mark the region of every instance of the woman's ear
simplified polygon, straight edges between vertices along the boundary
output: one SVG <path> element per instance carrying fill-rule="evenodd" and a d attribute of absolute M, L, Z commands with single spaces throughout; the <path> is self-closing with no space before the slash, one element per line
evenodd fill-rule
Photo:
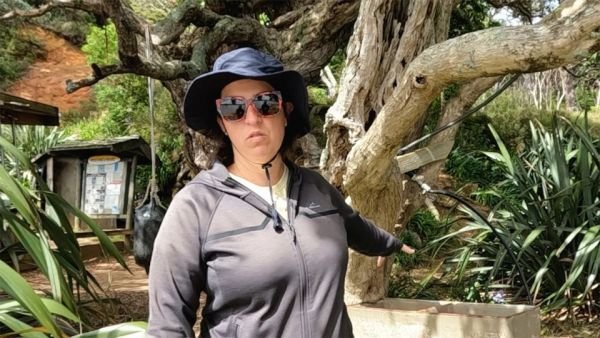
<path fill-rule="evenodd" d="M 285 102 L 285 109 L 286 117 L 289 117 L 293 111 L 294 110 L 294 106 L 292 102 Z"/>
<path fill-rule="evenodd" d="M 223 133 L 227 136 L 228 134 L 225 127 L 221 117 L 219 117 L 221 116 L 217 117 L 217 122 Z"/>

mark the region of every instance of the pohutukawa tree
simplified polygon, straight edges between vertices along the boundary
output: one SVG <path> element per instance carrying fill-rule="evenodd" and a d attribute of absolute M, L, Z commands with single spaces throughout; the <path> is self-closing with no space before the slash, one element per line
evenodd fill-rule
<path fill-rule="evenodd" d="M 162 20 L 151 24 L 120 0 L 55 0 L 29 11 L 16 11 L 0 14 L 1 19 L 41 16 L 59 7 L 85 11 L 115 24 L 118 34 L 119 64 L 93 65 L 89 77 L 67 82 L 67 92 L 73 92 L 115 74 L 132 73 L 160 80 L 171 93 L 175 106 L 180 107 L 186 82 L 209 69 L 214 59 L 224 51 L 235 47 L 251 45 L 276 55 L 290 68 L 301 72 L 309 84 L 319 81 L 319 73 L 338 48 L 347 45 L 347 60 L 336 102 L 328 111 L 324 128 L 327 139 L 321 170 L 350 200 L 354 207 L 390 232 L 398 221 L 406 220 L 419 202 L 419 191 L 401 171 L 395 158 L 398 149 L 421 135 L 428 106 L 450 84 L 462 84 L 459 95 L 445 104 L 438 125 L 455 119 L 502 76 L 511 73 L 535 72 L 575 63 L 600 49 L 600 0 L 566 0 L 554 11 L 535 24 L 515 27 L 494 27 L 448 39 L 451 11 L 457 4 L 457 0 L 315 0 L 183 1 Z M 352 253 L 346 282 L 348 304 L 381 299 L 385 295 L 387 269 L 376 269 L 374 259 Z M 179 126 L 186 135 L 185 152 L 190 164 L 199 169 L 207 164 L 199 160 L 210 145 L 199 135 L 186 128 L 180 117 Z M 522 16 L 531 16 L 531 6 L 527 7 L 527 1 L 489 1 L 492 6 L 514 5 Z M 433 183 L 441 163 L 437 162 L 416 170 Z M 151 34 L 153 57 L 146 60 L 144 35 L 147 24 Z M 455 128 L 437 136 L 429 142 L 453 142 Z M 260 12 L 273 19 L 265 26 L 257 19 Z"/>

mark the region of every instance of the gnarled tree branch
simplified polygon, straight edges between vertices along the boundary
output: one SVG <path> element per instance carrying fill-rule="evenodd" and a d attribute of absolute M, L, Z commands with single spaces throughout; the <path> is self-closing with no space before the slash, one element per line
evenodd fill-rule
<path fill-rule="evenodd" d="M 295 19 L 287 29 L 281 30 L 263 26 L 256 19 L 249 17 L 235 17 L 218 14 L 194 0 L 185 0 L 164 19 L 149 27 L 153 46 L 153 61 L 147 60 L 142 56 L 145 45 L 143 38 L 147 22 L 133 11 L 127 3 L 121 0 L 107 0 L 103 1 L 87 0 L 58 0 L 32 11 L 6 14 L 6 19 L 20 15 L 38 16 L 56 8 L 75 8 L 111 18 L 117 29 L 119 64 L 100 67 L 101 73 L 96 72 L 88 78 L 69 82 L 68 92 L 72 92 L 80 88 L 91 85 L 112 74 L 133 73 L 167 81 L 179 78 L 188 80 L 208 70 L 216 55 L 230 48 L 242 45 L 251 45 L 268 51 L 277 56 L 291 68 L 297 70 L 307 77 L 309 81 L 318 81 L 319 70 L 327 63 L 340 44 L 340 40 L 346 40 L 350 33 L 349 26 L 355 20 L 358 4 L 357 0 L 327 0 L 321 1 L 311 8 L 304 6 L 314 0 L 302 0 L 282 2 L 282 8 L 305 8 L 304 15 Z M 189 25 L 194 25 L 198 28 L 190 34 L 183 35 Z M 251 6 L 264 6 L 265 2 L 261 0 L 253 1 Z M 174 48 L 178 51 L 177 59 L 172 61 Z"/>
<path fill-rule="evenodd" d="M 395 150 L 407 141 L 410 136 L 411 126 L 418 124 L 429 104 L 440 92 L 444 87 L 453 82 L 468 81 L 476 78 L 502 75 L 520 72 L 533 72 L 557 67 L 573 62 L 579 58 L 600 49 L 600 38 L 597 33 L 600 28 L 600 2 L 592 1 L 570 0 L 563 3 L 547 20 L 535 25 L 493 28 L 463 35 L 428 48 L 411 63 L 399 85 L 376 119 L 372 127 L 351 151 L 348 157 L 348 168 L 346 172 L 345 188 L 354 193 L 371 185 L 364 180 L 376 186 L 385 179 L 389 172 Z"/>
<path fill-rule="evenodd" d="M 104 15 L 104 7 L 101 0 L 54 0 L 39 7 L 29 10 L 22 10 L 16 9 L 8 12 L 0 16 L 0 20 L 6 20 L 18 17 L 25 17 L 29 18 L 41 16 L 55 9 L 60 8 L 76 9 L 91 13 L 98 15 Z"/>
<path fill-rule="evenodd" d="M 203 8 L 197 0 L 186 0 L 173 10 L 169 14 L 166 18 L 156 23 L 153 28 L 152 43 L 159 45 L 166 45 L 177 40 L 189 25 L 193 24 L 198 27 L 207 27 L 212 28 L 224 17 L 207 8 Z"/>

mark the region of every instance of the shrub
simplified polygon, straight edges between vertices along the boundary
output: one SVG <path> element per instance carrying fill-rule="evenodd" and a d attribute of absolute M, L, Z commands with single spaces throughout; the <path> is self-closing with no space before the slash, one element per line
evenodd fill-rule
<path fill-rule="evenodd" d="M 501 201 L 487 218 L 497 226 L 499 232 L 517 256 L 535 300 L 547 310 L 588 304 L 592 308 L 599 305 L 592 294 L 599 285 L 597 276 L 600 265 L 600 141 L 591 137 L 586 127 L 573 124 L 569 120 L 555 116 L 552 121 L 552 127 L 547 129 L 538 122 L 530 122 L 530 139 L 526 150 L 513 157 L 495 132 L 500 151 L 487 154 L 501 165 L 507 178 L 503 183 L 519 192 L 517 201 L 504 197 L 500 191 Z M 460 239 L 465 246 L 458 248 L 454 256 L 445 261 L 454 274 L 456 283 L 481 281 L 484 301 L 489 298 L 489 290 L 499 288 L 513 291 L 515 300 L 525 292 L 514 262 L 509 259 L 506 251 L 481 219 L 469 213 L 473 220 L 460 229 L 441 238 L 440 242 L 451 238 Z"/>
<path fill-rule="evenodd" d="M 444 223 L 438 221 L 432 213 L 425 209 L 417 211 L 409 221 L 406 226 L 398 236 L 405 244 L 418 249 L 424 248 L 429 242 L 434 240 L 445 234 L 447 229 Z M 403 268 L 412 268 L 427 261 L 431 256 L 420 250 L 412 255 L 408 255 L 401 253 L 394 254 L 394 263 L 399 265 Z"/>
<path fill-rule="evenodd" d="M 491 121 L 486 115 L 476 115 L 464 121 L 456 137 L 455 146 L 449 155 L 445 164 L 445 171 L 456 179 L 459 186 L 475 183 L 481 189 L 485 190 L 503 180 L 504 174 L 496 163 L 481 152 L 497 150 L 493 137 L 486 126 Z"/>
<path fill-rule="evenodd" d="M 44 54 L 44 52 L 39 42 L 30 36 L 26 34 L 18 32 L 18 26 L 10 26 L 0 25 L 0 90 L 7 88 L 11 82 L 19 78 L 36 58 Z"/>
<path fill-rule="evenodd" d="M 66 139 L 64 132 L 59 130 L 58 127 L 34 126 L 18 126 L 15 131 L 16 145 L 17 143 L 19 149 L 24 152 L 26 156 L 31 157 L 45 152 L 49 149 L 65 141 Z"/>
<path fill-rule="evenodd" d="M 516 149 L 527 141 L 529 125 L 528 122 L 533 119 L 538 120 L 543 126 L 550 126 L 553 114 L 552 112 L 538 109 L 531 102 L 524 89 L 516 87 L 511 87 L 491 102 L 490 104 L 483 108 L 482 113 L 486 115 L 489 119 L 491 124 L 505 144 L 511 149 Z"/>

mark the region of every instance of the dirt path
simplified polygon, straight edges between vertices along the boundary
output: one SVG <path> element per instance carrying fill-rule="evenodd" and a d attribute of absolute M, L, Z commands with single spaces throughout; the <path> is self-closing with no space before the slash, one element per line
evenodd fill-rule
<path fill-rule="evenodd" d="M 71 94 L 66 94 L 66 79 L 79 79 L 90 75 L 91 68 L 87 65 L 85 55 L 76 47 L 69 42 L 54 34 L 39 28 L 32 28 L 27 31 L 43 43 L 47 53 L 45 59 L 38 60 L 32 64 L 25 75 L 8 88 L 8 93 L 55 106 L 63 113 L 78 109 L 82 103 L 88 101 L 91 96 L 91 88 L 83 88 Z"/>
<path fill-rule="evenodd" d="M 131 273 L 124 269 L 114 261 L 101 258 L 86 260 L 86 268 L 95 277 L 106 292 L 102 297 L 113 301 L 100 303 L 85 302 L 90 297 L 82 293 L 82 298 L 87 305 L 83 306 L 82 311 L 88 314 L 88 321 L 94 329 L 118 323 L 130 321 L 146 321 L 148 317 L 148 286 L 146 273 L 143 269 L 135 264 L 132 256 L 126 256 L 126 261 Z M 51 291 L 48 281 L 43 274 L 36 270 L 21 274 L 35 290 L 46 292 Z"/>
<path fill-rule="evenodd" d="M 90 302 L 81 309 L 88 314 L 88 320 L 93 330 L 110 325 L 132 321 L 148 321 L 148 283 L 147 276 L 143 268 L 135 264 L 133 256 L 124 256 L 131 273 L 124 269 L 113 260 L 109 260 L 102 258 L 95 258 L 86 261 L 86 268 L 95 277 L 106 292 L 105 297 L 111 302 L 95 303 Z M 37 270 L 23 273 L 22 275 L 35 290 L 46 292 L 51 292 L 50 286 L 44 275 Z M 198 319 L 193 328 L 198 333 L 200 329 L 201 309 L 205 301 L 205 294 L 201 298 L 201 305 L 197 315 Z M 87 295 L 82 295 L 84 300 L 89 299 Z"/>

